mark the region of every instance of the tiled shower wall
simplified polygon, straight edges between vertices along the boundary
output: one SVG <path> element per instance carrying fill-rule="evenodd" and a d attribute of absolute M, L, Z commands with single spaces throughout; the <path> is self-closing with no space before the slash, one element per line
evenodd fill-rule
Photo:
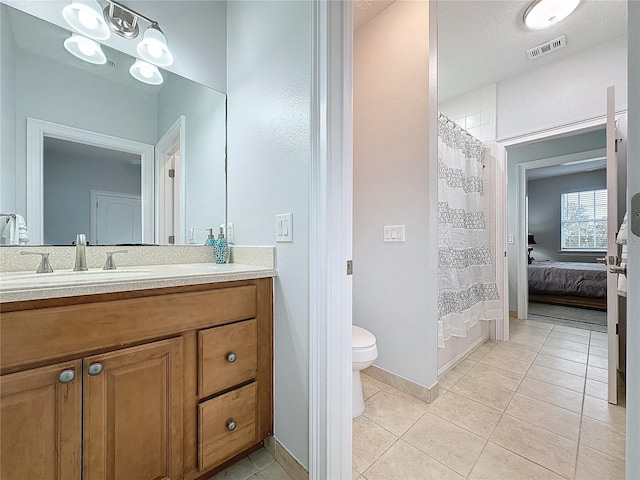
<path fill-rule="evenodd" d="M 495 160 L 496 146 L 496 106 L 497 84 L 492 84 L 485 87 L 446 101 L 439 104 L 440 111 L 463 128 L 472 135 L 484 142 L 486 149 L 484 175 L 484 188 L 485 198 L 484 211 L 487 230 L 489 234 L 490 248 L 495 266 L 496 250 L 495 225 L 496 220 L 495 193 L 496 164 Z M 487 322 L 482 321 L 467 331 L 467 337 L 453 337 L 446 342 L 446 348 L 438 350 L 438 358 L 439 374 L 448 369 L 459 359 L 463 358 L 471 348 L 488 337 L 495 338 L 495 321 Z"/>

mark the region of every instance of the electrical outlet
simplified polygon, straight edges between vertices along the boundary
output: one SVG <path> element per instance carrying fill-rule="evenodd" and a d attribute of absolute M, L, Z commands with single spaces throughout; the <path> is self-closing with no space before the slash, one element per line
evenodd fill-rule
<path fill-rule="evenodd" d="M 189 242 L 190 244 L 194 244 L 196 243 L 195 234 L 195 227 L 191 227 L 189 230 Z"/>
<path fill-rule="evenodd" d="M 229 222 L 226 229 L 224 228 L 224 224 L 220 224 L 220 228 L 223 228 L 228 245 L 229 244 L 233 244 L 234 242 L 234 224 L 233 222 Z"/>

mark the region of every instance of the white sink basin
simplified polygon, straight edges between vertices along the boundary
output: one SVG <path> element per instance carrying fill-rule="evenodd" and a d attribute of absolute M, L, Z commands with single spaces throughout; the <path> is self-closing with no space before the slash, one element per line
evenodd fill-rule
<path fill-rule="evenodd" d="M 51 284 L 56 285 L 82 283 L 113 280 L 115 281 L 140 277 L 142 278 L 153 273 L 151 270 L 137 269 L 121 269 L 112 270 L 93 269 L 79 272 L 65 270 L 55 271 L 51 273 L 19 272 L 15 272 L 2 273 L 0 276 L 0 285 L 6 288 L 13 286 L 20 287 L 27 285 Z"/>

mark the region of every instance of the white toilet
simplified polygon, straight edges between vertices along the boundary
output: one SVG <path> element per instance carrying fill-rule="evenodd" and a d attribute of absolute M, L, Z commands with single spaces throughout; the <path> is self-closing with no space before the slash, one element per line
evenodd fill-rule
<path fill-rule="evenodd" d="M 353 391 L 352 395 L 353 407 L 352 414 L 353 418 L 361 415 L 365 408 L 362 386 L 360 375 L 360 371 L 372 365 L 378 355 L 376 340 L 375 336 L 370 332 L 360 327 L 352 325 L 352 361 Z"/>

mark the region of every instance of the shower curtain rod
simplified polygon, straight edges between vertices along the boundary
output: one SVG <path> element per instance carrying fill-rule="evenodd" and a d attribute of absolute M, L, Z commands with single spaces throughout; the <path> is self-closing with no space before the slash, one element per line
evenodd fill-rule
<path fill-rule="evenodd" d="M 471 134 L 457 123 L 442 113 L 438 112 L 440 117 L 441 117 L 447 121 L 445 122 L 451 123 L 454 127 L 458 129 L 463 133 L 475 139 L 480 141 L 478 138 Z"/>

